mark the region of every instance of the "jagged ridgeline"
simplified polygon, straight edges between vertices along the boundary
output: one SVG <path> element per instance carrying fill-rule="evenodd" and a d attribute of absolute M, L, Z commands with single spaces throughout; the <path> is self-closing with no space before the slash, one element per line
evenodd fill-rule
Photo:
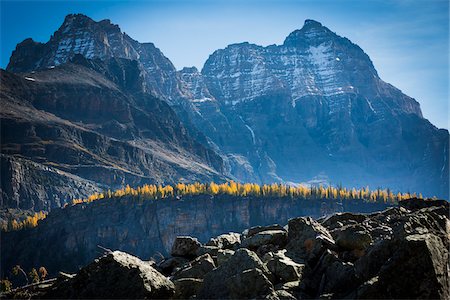
<path fill-rule="evenodd" d="M 153 43 L 141 43 L 131 38 L 108 20 L 96 22 L 85 15 L 68 15 L 46 44 L 27 39 L 16 46 L 6 70 L 0 70 L 1 132 L 1 208 L 41 211 L 61 207 L 75 198 L 84 198 L 107 189 L 158 183 L 174 185 L 178 182 L 224 182 L 231 180 L 263 184 L 273 182 L 340 183 L 348 187 L 387 187 L 397 191 L 410 191 L 448 199 L 449 183 L 449 135 L 447 130 L 437 128 L 422 116 L 419 102 L 382 80 L 370 58 L 360 47 L 316 21 L 306 20 L 301 29 L 291 32 L 282 44 L 265 47 L 248 43 L 233 44 L 213 52 L 205 62 L 202 69 L 190 68 L 177 69 Z"/>
<path fill-rule="evenodd" d="M 409 193 L 394 193 L 388 189 L 382 189 L 370 190 L 369 187 L 357 189 L 356 188 L 348 189 L 344 187 L 322 186 L 315 186 L 276 184 L 278 183 L 261 185 L 254 183 L 240 183 L 231 181 L 226 183 L 218 184 L 213 182 L 204 184 L 200 183 L 189 184 L 179 183 L 175 185 L 145 185 L 133 188 L 128 185 L 124 188 L 113 191 L 109 190 L 102 193 L 95 193 L 84 199 L 73 199 L 71 204 L 75 205 L 83 203 L 88 203 L 99 200 L 103 200 L 116 199 L 122 197 L 129 197 L 137 201 L 146 200 L 159 200 L 175 198 L 179 200 L 184 196 L 208 195 L 210 196 L 225 195 L 235 197 L 251 197 L 255 198 L 264 197 L 274 197 L 290 199 L 307 199 L 321 201 L 330 201 L 357 200 L 376 203 L 395 204 L 402 200 L 413 198 L 423 199 L 423 196 Z M 18 230 L 28 228 L 36 227 L 39 220 L 45 219 L 47 215 L 45 211 L 40 211 L 24 218 L 17 219 L 11 218 L 2 224 L 2 231 Z M 324 207 L 323 215 L 327 213 Z M 69 206 L 68 202 L 64 207 L 65 208 Z"/>

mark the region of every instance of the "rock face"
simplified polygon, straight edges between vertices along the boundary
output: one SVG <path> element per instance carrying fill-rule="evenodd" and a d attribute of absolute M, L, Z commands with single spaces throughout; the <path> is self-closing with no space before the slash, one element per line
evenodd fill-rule
<path fill-rule="evenodd" d="M 101 200 L 54 210 L 33 229 L 1 233 L 1 264 L 5 270 L 10 270 L 14 265 L 18 264 L 27 269 L 33 268 L 37 262 L 47 268 L 50 273 L 59 271 L 74 272 L 80 267 L 87 264 L 98 255 L 98 245 L 111 249 L 119 249 L 147 260 L 158 252 L 168 256 L 173 249 L 175 255 L 187 256 L 167 260 L 161 268 L 164 274 L 168 274 L 180 267 L 193 258 L 207 253 L 213 257 L 218 256 L 219 248 L 233 250 L 240 248 L 241 240 L 246 234 L 237 234 L 248 228 L 259 225 L 269 225 L 266 229 L 283 227 L 270 225 L 275 223 L 287 223 L 289 218 L 305 215 L 320 217 L 322 202 L 317 200 L 307 200 L 284 198 L 243 198 L 219 195 L 212 198 L 208 195 L 201 195 L 158 201 L 144 201 L 132 198 Z M 336 204 L 335 209 L 356 212 L 371 212 L 384 209 L 389 206 L 385 204 L 366 203 L 359 201 L 344 201 L 342 206 Z M 269 243 L 254 250 L 261 254 L 279 249 L 283 243 L 275 245 Z M 191 238 L 175 238 L 186 235 L 195 236 L 198 240 Z M 211 236 L 218 243 L 213 246 L 210 242 Z M 284 234 L 280 233 L 281 242 L 284 238 Z M 178 241 L 174 249 L 174 240 Z M 209 244 L 199 246 L 201 242 Z"/>
<path fill-rule="evenodd" d="M 132 61 L 138 71 L 134 76 L 127 76 L 126 86 L 129 91 L 153 94 L 169 103 L 184 123 L 185 129 L 202 144 L 212 148 L 221 155 L 224 162 L 223 173 L 239 181 L 264 182 L 282 181 L 286 182 L 341 183 L 346 186 L 381 186 L 403 191 L 407 190 L 429 196 L 448 198 L 449 184 L 449 135 L 447 130 L 438 129 L 422 117 L 419 103 L 381 79 L 367 54 L 359 47 L 347 39 L 336 34 L 318 22 L 308 19 L 302 28 L 289 34 L 282 45 L 260 46 L 247 43 L 232 44 L 211 54 L 200 72 L 194 67 L 176 71 L 171 62 L 152 43 L 140 43 L 132 39 L 107 20 L 96 22 L 84 15 L 68 15 L 64 22 L 46 44 L 37 43 L 29 39 L 17 45 L 6 70 L 16 73 L 38 71 L 63 65 L 79 56 L 94 60 L 108 61 L 113 58 Z M 121 121 L 108 124 L 109 128 L 128 136 Z"/>
<path fill-rule="evenodd" d="M 153 43 L 139 43 L 120 31 L 119 25 L 111 24 L 109 20 L 104 20 L 97 22 L 82 14 L 69 14 L 65 19 L 60 28 L 53 34 L 48 42 L 44 44 L 35 42 L 28 39 L 17 45 L 16 49 L 13 53 L 7 67 L 8 71 L 16 73 L 28 72 L 50 68 L 69 62 L 77 54 L 89 59 L 107 60 L 111 58 L 123 58 L 129 60 L 138 60 L 138 66 L 145 80 L 144 90 L 160 97 L 162 96 L 169 101 L 174 101 L 182 96 L 176 71 L 172 64 Z"/>
<path fill-rule="evenodd" d="M 83 268 L 73 277 L 55 285 L 46 295 L 46 297 L 53 298 L 63 298 L 78 299 L 97 298 L 99 297 L 113 299 L 157 299 L 170 298 L 174 293 L 175 287 L 173 283 L 153 268 L 150 262 L 145 262 L 124 252 L 115 251 L 95 260 L 95 261 L 89 265 Z"/>
<path fill-rule="evenodd" d="M 198 105 L 203 118 L 219 126 L 220 130 L 208 132 L 209 127 L 203 126 L 203 130 L 226 154 L 233 174 L 244 180 L 252 176 L 263 181 L 283 181 L 302 182 L 319 179 L 323 182 L 339 182 L 349 186 L 366 185 L 415 190 L 448 198 L 448 131 L 438 130 L 422 117 L 419 103 L 380 79 L 370 59 L 362 49 L 345 38 L 339 36 L 318 22 L 307 19 L 302 29 L 291 32 L 282 45 L 273 45 L 265 47 L 247 43 L 234 44 L 214 52 L 207 60 L 202 70 L 203 80 L 214 100 L 204 102 L 204 110 Z M 417 162 L 413 172 L 418 175 L 411 175 L 411 161 Z M 216 105 L 220 106 L 220 113 L 210 108 Z M 425 141 L 421 146 L 416 146 L 419 139 Z"/>
<path fill-rule="evenodd" d="M 171 254 L 173 256 L 187 257 L 191 257 L 195 256 L 197 251 L 200 247 L 201 245 L 196 238 L 180 236 L 181 237 L 177 237 L 172 247 Z"/>
<path fill-rule="evenodd" d="M 1 136 L 1 188 L 0 201 L 3 208 L 46 210 L 61 206 L 75 198 L 86 197 L 95 192 L 122 187 L 127 184 L 134 185 L 149 183 L 165 182 L 223 180 L 222 160 L 215 152 L 199 143 L 187 130 L 170 107 L 164 102 L 140 90 L 135 86 L 143 86 L 143 80 L 138 66 L 135 61 L 114 58 L 106 61 L 91 61 L 76 55 L 71 62 L 55 68 L 21 76 L 0 70 L 1 81 L 0 96 L 2 107 L 0 115 L 2 125 Z"/>
<path fill-rule="evenodd" d="M 244 248 L 238 250 L 223 264 L 216 269 L 205 275 L 203 286 L 199 293 L 199 297 L 203 299 L 244 298 L 251 298 L 260 297 L 273 291 L 273 286 L 267 277 L 269 276 L 269 272 L 267 268 L 254 252 L 248 250 Z"/>
<path fill-rule="evenodd" d="M 96 260 L 73 275 L 67 275 L 38 286 L 22 288 L 3 296 L 10 297 L 18 296 L 30 298 L 112 298 L 120 297 L 133 298 L 158 298 L 243 299 L 443 299 L 450 297 L 450 267 L 449 263 L 450 227 L 448 205 L 438 201 L 429 201 L 424 208 L 410 210 L 396 207 L 367 215 L 359 225 L 365 229 L 369 235 L 375 236 L 376 228 L 383 226 L 391 228 L 390 234 L 376 241 L 372 240 L 363 249 L 350 250 L 346 243 L 343 248 L 339 243 L 334 244 L 333 233 L 348 225 L 343 224 L 363 216 L 350 213 L 316 221 L 308 217 L 298 217 L 290 220 L 287 229 L 289 243 L 282 249 L 259 254 L 263 244 L 253 251 L 246 248 L 244 244 L 235 244 L 236 250 L 219 250 L 217 256 L 205 254 L 192 259 L 171 272 L 169 279 L 157 272 L 172 258 L 167 258 L 160 263 L 146 262 L 125 253 L 116 251 Z M 343 229 L 352 241 L 351 235 L 356 234 L 354 240 L 360 239 L 357 231 Z M 178 244 L 187 237 L 175 239 L 174 245 Z M 347 255 L 355 250 L 360 251 L 358 255 Z M 219 257 L 226 252 L 227 259 Z M 243 236 L 250 231 L 245 229 Z M 301 243 L 305 248 L 299 250 Z"/>

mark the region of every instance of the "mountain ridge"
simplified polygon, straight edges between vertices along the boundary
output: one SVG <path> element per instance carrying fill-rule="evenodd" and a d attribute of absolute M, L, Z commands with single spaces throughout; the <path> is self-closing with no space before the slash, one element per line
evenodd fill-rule
<path fill-rule="evenodd" d="M 230 45 L 211 54 L 200 72 L 196 69 L 186 68 L 177 71 L 171 62 L 151 43 L 140 43 L 132 39 L 109 21 L 96 22 L 84 15 L 70 15 L 47 44 L 35 44 L 30 39 L 18 45 L 7 69 L 16 72 L 37 67 L 32 59 L 49 52 L 42 57 L 72 58 L 77 54 L 100 60 L 105 56 L 113 56 L 111 45 L 117 45 L 115 50 L 121 58 L 136 61 L 139 75 L 128 90 L 153 94 L 167 102 L 177 114 L 193 137 L 220 155 L 224 165 L 224 175 L 239 181 L 266 182 L 313 182 L 318 178 L 323 178 L 322 184 L 342 184 L 348 186 L 390 187 L 395 190 L 407 190 L 448 198 L 448 131 L 439 130 L 423 118 L 419 103 L 391 85 L 381 80 L 370 58 L 360 47 L 314 20 L 306 20 L 303 27 L 290 33 L 281 45 L 258 46 L 247 42 Z M 41 68 L 51 68 L 55 60 L 49 62 L 44 59 Z M 87 36 L 86 41 L 77 41 L 78 36 Z M 101 28 L 96 32 L 90 32 L 91 27 Z M 76 29 L 69 24 L 81 24 Z"/>

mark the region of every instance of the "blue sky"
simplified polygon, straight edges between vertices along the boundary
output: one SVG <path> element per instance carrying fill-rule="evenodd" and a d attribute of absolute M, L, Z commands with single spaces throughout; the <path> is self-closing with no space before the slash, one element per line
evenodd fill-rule
<path fill-rule="evenodd" d="M 405 93 L 419 101 L 425 117 L 438 127 L 449 128 L 448 118 L 449 110 L 449 0 L 322 0 L 307 1 L 295 0 L 247 0 L 202 0 L 92 1 L 0 1 L 1 21 L 1 41 L 0 67 L 5 68 L 16 44 L 31 36 L 35 41 L 47 42 L 50 36 L 61 24 L 67 13 L 84 13 L 96 20 L 108 18 L 133 38 L 141 42 L 154 42 L 179 70 L 184 66 L 197 66 L 200 70 L 205 61 L 212 52 L 229 44 L 246 41 L 262 45 L 280 44 L 289 33 L 302 27 L 305 19 L 314 19 L 357 44 L 370 56 L 381 78 L 399 88 Z"/>

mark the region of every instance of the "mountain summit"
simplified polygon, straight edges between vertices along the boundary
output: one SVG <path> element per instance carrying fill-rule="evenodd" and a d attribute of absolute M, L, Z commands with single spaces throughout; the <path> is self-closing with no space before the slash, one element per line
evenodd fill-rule
<path fill-rule="evenodd" d="M 448 198 L 449 182 L 448 150 L 449 135 L 447 130 L 439 129 L 423 118 L 419 103 L 380 78 L 370 58 L 360 47 L 314 20 L 306 20 L 303 27 L 290 33 L 282 45 L 261 46 L 244 42 L 230 45 L 211 54 L 200 72 L 195 68 L 187 68 L 177 71 L 171 62 L 154 44 L 135 41 L 108 20 L 97 22 L 83 15 L 67 15 L 64 22 L 47 43 L 37 43 L 30 39 L 18 44 L 6 69 L 25 81 L 25 77 L 35 78 L 28 73 L 51 74 L 53 69 L 65 69 L 67 65 L 80 63 L 76 57 L 84 57 L 82 65 L 104 76 L 141 105 L 135 95 L 151 95 L 166 101 L 176 113 L 188 135 L 200 142 L 201 146 L 188 149 L 197 151 L 195 155 L 228 178 L 243 181 L 264 182 L 301 182 L 313 184 L 340 184 L 347 186 L 389 187 L 393 190 L 420 192 L 427 196 L 438 196 Z M 219 153 L 224 165 L 218 166 L 219 160 L 207 161 L 212 152 Z M 136 145 L 135 136 L 127 136 L 128 142 Z M 116 117 L 111 115 L 115 130 L 121 127 L 115 123 Z M 146 128 L 150 134 L 154 128 Z M 168 136 L 176 133 L 168 130 Z"/>

